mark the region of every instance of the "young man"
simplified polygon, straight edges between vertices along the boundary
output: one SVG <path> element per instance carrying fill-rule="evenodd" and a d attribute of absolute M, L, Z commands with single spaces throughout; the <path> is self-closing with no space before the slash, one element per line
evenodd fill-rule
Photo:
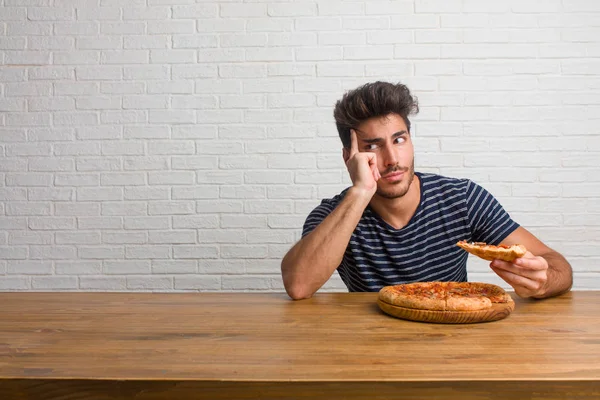
<path fill-rule="evenodd" d="M 282 276 L 287 293 L 294 299 L 309 298 L 329 279 L 336 269 L 350 291 L 378 291 L 382 286 L 419 281 L 467 281 L 467 253 L 455 244 L 461 240 L 509 245 L 522 243 L 528 250 L 527 254 L 511 263 L 499 260 L 492 261 L 489 266 L 522 297 L 544 298 L 567 292 L 572 286 L 572 269 L 564 257 L 548 247 L 529 232 L 512 220 L 495 198 L 483 188 L 468 179 L 458 179 L 414 172 L 414 151 L 411 139 L 409 115 L 418 113 L 418 104 L 405 85 L 374 81 L 349 92 L 335 105 L 334 116 L 343 147 L 343 157 L 353 185 L 331 199 L 325 199 L 309 214 L 304 226 L 302 239 L 292 247 L 282 260 Z"/>

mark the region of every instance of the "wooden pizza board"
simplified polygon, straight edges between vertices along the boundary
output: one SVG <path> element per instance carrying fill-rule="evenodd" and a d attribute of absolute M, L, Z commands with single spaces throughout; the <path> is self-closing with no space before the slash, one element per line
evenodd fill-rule
<path fill-rule="evenodd" d="M 491 308 L 483 310 L 471 311 L 441 311 L 413 309 L 392 305 L 378 299 L 378 304 L 381 310 L 390 315 L 398 318 L 415 321 L 435 323 L 461 324 L 487 322 L 500 320 L 505 318 L 515 309 L 515 304 L 512 300 L 507 303 L 493 303 Z"/>

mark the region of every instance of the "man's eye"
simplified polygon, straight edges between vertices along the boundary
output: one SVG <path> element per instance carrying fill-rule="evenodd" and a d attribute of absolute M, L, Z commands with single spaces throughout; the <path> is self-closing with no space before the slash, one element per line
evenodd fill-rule
<path fill-rule="evenodd" d="M 377 145 L 375 144 L 369 144 L 365 146 L 365 150 L 375 150 L 377 147 Z"/>
<path fill-rule="evenodd" d="M 398 137 L 398 139 L 397 137 L 395 141 L 398 145 L 399 143 L 403 143 L 407 140 L 406 139 L 402 137 Z"/>

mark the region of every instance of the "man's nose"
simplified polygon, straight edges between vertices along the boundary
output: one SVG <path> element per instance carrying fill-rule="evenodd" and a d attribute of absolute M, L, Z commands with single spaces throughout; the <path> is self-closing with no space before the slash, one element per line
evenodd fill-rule
<path fill-rule="evenodd" d="M 395 150 L 393 146 L 385 146 L 384 148 L 383 161 L 385 166 L 390 166 L 398 164 L 398 157 Z"/>

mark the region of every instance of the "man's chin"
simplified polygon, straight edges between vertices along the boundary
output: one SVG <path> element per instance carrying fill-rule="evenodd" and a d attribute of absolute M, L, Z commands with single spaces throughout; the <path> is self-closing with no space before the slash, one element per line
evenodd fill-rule
<path fill-rule="evenodd" d="M 413 180 L 414 176 L 412 173 L 409 177 L 405 176 L 404 178 L 410 178 L 408 182 L 404 182 L 404 179 L 398 180 L 397 182 L 389 183 L 383 183 L 379 184 L 377 189 L 376 194 L 383 198 L 390 199 L 400 198 L 404 196 L 409 190 L 411 184 Z"/>

